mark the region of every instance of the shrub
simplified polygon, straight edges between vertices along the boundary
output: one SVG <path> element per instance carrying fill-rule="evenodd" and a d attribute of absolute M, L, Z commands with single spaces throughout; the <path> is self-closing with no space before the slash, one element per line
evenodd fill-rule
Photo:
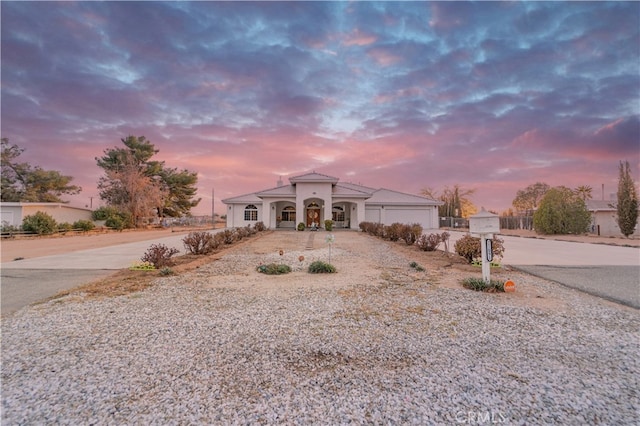
<path fill-rule="evenodd" d="M 102 207 L 92 212 L 92 220 L 104 220 L 107 227 L 112 228 L 117 230 L 121 230 L 127 227 L 132 227 L 132 222 L 131 215 L 127 212 L 121 211 L 114 207 L 108 206 L 106 207 Z"/>
<path fill-rule="evenodd" d="M 584 200 L 574 191 L 566 187 L 561 186 L 553 188 L 546 192 L 533 216 L 533 223 L 535 231 L 542 234 L 581 234 L 587 232 L 589 226 L 591 222 L 591 216 L 587 208 Z"/>
<path fill-rule="evenodd" d="M 84 231 L 89 231 L 94 229 L 95 228 L 95 224 L 91 221 L 87 220 L 79 220 L 73 223 L 73 228 L 76 229 Z"/>
<path fill-rule="evenodd" d="M 126 224 L 124 220 L 119 216 L 112 216 L 108 218 L 107 217 L 105 224 L 108 228 L 111 228 L 117 230 L 121 230 L 125 228 Z"/>
<path fill-rule="evenodd" d="M 257 270 L 258 272 L 270 275 L 276 275 L 285 274 L 291 272 L 291 268 L 288 265 L 272 263 L 270 264 L 257 266 Z"/>
<path fill-rule="evenodd" d="M 57 227 L 58 231 L 64 232 L 73 230 L 74 229 L 73 225 L 67 222 L 63 222 L 65 223 L 61 223 L 57 224 Z"/>
<path fill-rule="evenodd" d="M 92 212 L 92 219 L 102 221 L 114 216 L 119 216 L 119 211 L 114 207 L 104 206 L 97 209 Z"/>
<path fill-rule="evenodd" d="M 421 225 L 417 223 L 407 225 L 403 225 L 401 229 L 402 234 L 401 237 L 407 245 L 411 245 L 415 244 L 418 239 L 422 234 L 423 229 Z"/>
<path fill-rule="evenodd" d="M 420 250 L 427 251 L 435 251 L 439 245 L 442 241 L 442 236 L 439 234 L 432 233 L 428 235 L 424 234 L 419 237 L 416 243 Z"/>
<path fill-rule="evenodd" d="M 504 292 L 504 282 L 497 280 L 490 280 L 490 282 L 486 282 L 481 278 L 465 278 L 462 282 L 463 287 L 476 291 L 491 292 L 489 293 L 498 292 Z"/>
<path fill-rule="evenodd" d="M 190 232 L 182 241 L 184 245 L 186 250 L 191 254 L 200 255 L 205 255 L 211 253 L 214 249 L 212 243 L 214 236 L 208 232 L 204 231 L 197 232 Z"/>
<path fill-rule="evenodd" d="M 332 265 L 328 263 L 320 261 L 315 261 L 309 265 L 308 272 L 311 273 L 334 273 L 336 272 L 336 268 Z"/>
<path fill-rule="evenodd" d="M 418 264 L 417 262 L 413 261 L 408 265 L 413 268 L 417 271 L 425 271 L 425 268 Z"/>
<path fill-rule="evenodd" d="M 332 231 L 333 223 L 334 223 L 333 220 L 329 219 L 328 219 L 324 221 L 325 229 L 327 231 Z"/>
<path fill-rule="evenodd" d="M 402 237 L 404 225 L 400 223 L 392 223 L 391 225 L 385 226 L 384 231 L 384 236 L 391 241 L 398 241 Z"/>
<path fill-rule="evenodd" d="M 467 234 L 455 242 L 454 249 L 457 254 L 466 259 L 468 263 L 472 263 L 474 259 L 481 258 L 481 239 Z M 492 240 L 492 250 L 494 258 L 497 257 L 502 257 L 504 253 L 504 249 L 503 244 L 504 240 L 494 237 Z"/>
<path fill-rule="evenodd" d="M 174 275 L 175 274 L 173 270 L 172 269 L 168 267 L 165 267 L 161 269 L 160 272 L 161 275 L 164 276 Z"/>
<path fill-rule="evenodd" d="M 300 231 L 304 231 L 306 227 L 306 225 L 302 222 L 300 222 L 297 226 L 297 230 Z"/>
<path fill-rule="evenodd" d="M 31 232 L 36 233 L 40 235 L 47 234 L 51 234 L 55 232 L 57 227 L 55 219 L 50 215 L 46 213 L 38 211 L 35 214 L 24 217 L 22 225 L 22 229 L 27 232 Z"/>
<path fill-rule="evenodd" d="M 263 222 L 261 221 L 254 223 L 254 229 L 258 232 L 262 232 L 266 230 L 266 228 Z"/>
<path fill-rule="evenodd" d="M 170 266 L 174 263 L 172 262 L 171 257 L 179 252 L 176 248 L 170 248 L 163 244 L 153 244 L 148 248 L 146 252 L 141 259 L 144 262 L 148 262 L 152 264 L 156 269 L 160 269 L 164 267 Z"/>
<path fill-rule="evenodd" d="M 232 229 L 225 229 L 224 231 L 220 232 L 220 235 L 222 235 L 222 239 L 225 245 L 226 244 L 232 244 L 237 240 L 237 236 L 235 231 Z"/>

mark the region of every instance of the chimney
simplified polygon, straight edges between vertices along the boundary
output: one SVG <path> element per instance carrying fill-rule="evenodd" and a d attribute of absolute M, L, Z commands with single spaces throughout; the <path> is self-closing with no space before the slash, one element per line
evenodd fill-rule
<path fill-rule="evenodd" d="M 282 177 L 280 176 L 277 182 L 277 187 L 282 187 L 283 185 Z"/>

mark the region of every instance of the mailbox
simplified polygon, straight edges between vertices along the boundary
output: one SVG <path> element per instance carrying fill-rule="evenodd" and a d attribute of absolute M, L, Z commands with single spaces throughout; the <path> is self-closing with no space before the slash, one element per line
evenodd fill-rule
<path fill-rule="evenodd" d="M 477 234 L 477 236 L 484 234 L 492 234 L 500 232 L 500 225 L 499 216 L 485 211 L 484 210 L 479 213 L 469 218 L 469 230 L 471 234 Z"/>

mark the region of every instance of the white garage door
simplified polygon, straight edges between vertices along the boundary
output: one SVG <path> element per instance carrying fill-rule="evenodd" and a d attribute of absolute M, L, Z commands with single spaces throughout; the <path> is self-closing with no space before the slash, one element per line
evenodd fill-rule
<path fill-rule="evenodd" d="M 431 211 L 424 209 L 393 209 L 387 208 L 385 212 L 385 224 L 388 225 L 394 223 L 410 224 L 419 223 L 425 229 L 431 229 Z"/>
<path fill-rule="evenodd" d="M 365 209 L 365 221 L 374 223 L 378 223 L 381 222 L 380 210 L 376 208 L 377 209 Z"/>

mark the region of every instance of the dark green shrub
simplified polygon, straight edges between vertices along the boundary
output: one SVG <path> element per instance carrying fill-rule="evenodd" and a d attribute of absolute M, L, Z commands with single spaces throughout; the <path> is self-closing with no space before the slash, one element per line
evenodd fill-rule
<path fill-rule="evenodd" d="M 163 244 L 153 244 L 148 248 L 146 252 L 141 259 L 144 262 L 148 262 L 154 265 L 155 269 L 159 269 L 170 266 L 173 264 L 171 257 L 180 251 L 174 248 L 170 248 Z"/>
<path fill-rule="evenodd" d="M 457 254 L 466 259 L 468 263 L 472 263 L 474 259 L 481 258 L 481 239 L 477 237 L 473 237 L 467 233 L 454 244 L 454 249 Z M 494 236 L 492 240 L 492 250 L 494 258 L 498 257 L 501 258 L 504 253 L 503 240 Z"/>
<path fill-rule="evenodd" d="M 126 224 L 124 220 L 119 216 L 111 216 L 106 219 L 105 224 L 108 228 L 111 228 L 117 230 L 123 230 L 126 226 Z"/>
<path fill-rule="evenodd" d="M 95 228 L 95 224 L 91 221 L 87 220 L 79 220 L 73 223 L 73 229 L 75 229 L 83 231 L 89 231 L 94 229 Z"/>
<path fill-rule="evenodd" d="M 58 231 L 63 232 L 65 232 L 70 231 L 74 229 L 73 225 L 67 222 L 63 222 L 65 223 L 61 223 L 57 224 L 57 227 Z"/>
<path fill-rule="evenodd" d="M 336 272 L 336 268 L 332 265 L 328 263 L 320 261 L 315 261 L 309 265 L 308 272 L 311 273 L 334 273 Z"/>
<path fill-rule="evenodd" d="M 333 220 L 329 219 L 324 221 L 325 229 L 327 231 L 332 231 L 333 224 Z"/>
<path fill-rule="evenodd" d="M 504 292 L 504 282 L 497 280 L 490 280 L 490 282 L 486 282 L 481 278 L 467 278 L 461 281 L 463 287 L 476 291 L 491 292 L 489 293 L 498 292 Z"/>
<path fill-rule="evenodd" d="M 104 206 L 97 209 L 92 212 L 92 219 L 98 221 L 102 221 L 114 216 L 119 216 L 119 212 L 117 208 L 108 206 Z"/>
<path fill-rule="evenodd" d="M 261 221 L 254 223 L 254 227 L 255 231 L 260 232 L 262 232 L 266 230 L 266 228 L 263 222 Z"/>
<path fill-rule="evenodd" d="M 57 228 L 56 220 L 50 215 L 46 213 L 38 211 L 35 214 L 24 217 L 22 224 L 22 229 L 27 232 L 32 232 L 40 235 L 47 234 L 51 234 L 55 232 Z"/>
<path fill-rule="evenodd" d="M 257 267 L 257 271 L 269 275 L 276 275 L 285 274 L 291 272 L 291 268 L 288 265 L 272 263 L 265 265 L 261 265 Z"/>
<path fill-rule="evenodd" d="M 408 265 L 413 268 L 417 271 L 421 271 L 419 272 L 425 271 L 425 268 L 418 264 L 417 262 L 413 261 Z"/>
<path fill-rule="evenodd" d="M 533 216 L 533 221 L 535 232 L 543 234 L 581 234 L 586 233 L 591 222 L 591 216 L 586 206 L 584 199 L 579 196 L 576 192 L 566 187 L 561 186 L 553 188 L 546 192 Z"/>
<path fill-rule="evenodd" d="M 306 225 L 302 222 L 300 222 L 297 226 L 297 230 L 300 231 L 304 231 L 306 227 Z"/>
<path fill-rule="evenodd" d="M 188 253 L 198 255 L 205 255 L 211 253 L 214 249 L 212 242 L 214 240 L 214 236 L 208 232 L 204 231 L 198 231 L 196 232 L 190 232 L 187 236 L 182 239 L 183 243 Z"/>

